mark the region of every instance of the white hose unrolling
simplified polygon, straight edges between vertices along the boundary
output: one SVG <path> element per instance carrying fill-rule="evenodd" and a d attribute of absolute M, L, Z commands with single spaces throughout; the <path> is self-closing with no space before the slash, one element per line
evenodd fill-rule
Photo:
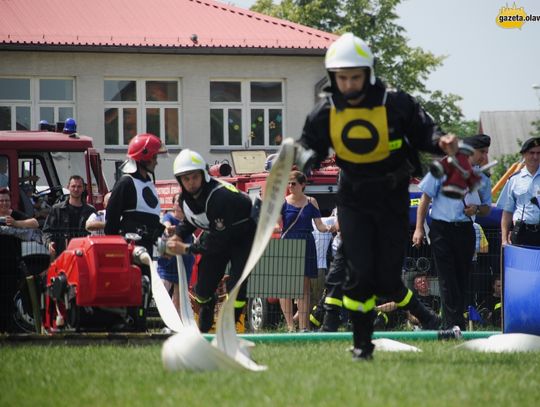
<path fill-rule="evenodd" d="M 178 332 L 183 328 L 183 324 L 173 303 L 157 271 L 156 267 L 149 254 L 145 252 L 140 255 L 141 262 L 149 266 L 151 273 L 151 282 L 152 294 L 159 313 L 164 323 L 171 331 Z"/>
<path fill-rule="evenodd" d="M 151 266 L 153 295 L 160 314 L 167 325 L 178 333 L 165 342 L 162 349 L 162 359 L 165 368 L 171 370 L 237 370 L 260 371 L 266 370 L 266 366 L 259 365 L 250 358 L 248 348 L 251 344 L 239 340 L 236 334 L 234 314 L 234 305 L 241 285 L 248 277 L 262 255 L 270 239 L 280 211 L 294 157 L 294 141 L 289 138 L 283 141 L 279 154 L 273 165 L 266 184 L 266 193 L 264 198 L 252 248 L 241 277 L 229 294 L 219 313 L 215 340 L 211 344 L 202 336 L 194 320 L 189 299 L 186 275 L 181 257 L 177 256 L 180 290 L 180 318 L 174 309 L 178 322 L 169 313 L 168 304 L 164 297 L 165 293 L 173 310 L 172 303 L 157 274 L 155 267 Z M 173 329 L 173 324 L 178 324 L 182 330 Z M 152 263 L 146 253 L 144 262 Z"/>

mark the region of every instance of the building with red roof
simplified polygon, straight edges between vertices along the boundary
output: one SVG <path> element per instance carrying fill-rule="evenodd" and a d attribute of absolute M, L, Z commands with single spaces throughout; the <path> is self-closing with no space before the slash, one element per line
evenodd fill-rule
<path fill-rule="evenodd" d="M 188 147 L 202 152 L 210 162 L 230 158 L 230 150 L 247 149 L 274 151 L 282 137 L 298 138 L 306 115 L 312 107 L 325 75 L 323 60 L 326 49 L 337 37 L 331 34 L 211 0 L 69 0 L 3 0 L 0 4 L 0 129 L 36 129 L 41 119 L 54 122 L 73 117 L 77 120 L 79 132 L 93 137 L 95 145 L 107 158 L 106 175 L 110 180 L 114 171 L 112 161 L 123 159 L 129 139 L 140 132 L 151 132 L 162 138 L 172 152 Z M 173 153 L 166 162 L 161 162 L 157 170 L 158 179 L 172 178 Z"/>

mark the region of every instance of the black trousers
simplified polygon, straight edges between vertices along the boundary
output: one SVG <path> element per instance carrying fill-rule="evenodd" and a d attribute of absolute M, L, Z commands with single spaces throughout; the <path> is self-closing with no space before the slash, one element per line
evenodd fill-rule
<path fill-rule="evenodd" d="M 345 282 L 343 286 L 343 294 L 357 301 L 364 302 L 374 296 L 383 297 L 400 303 L 406 296 L 408 291 L 401 278 L 401 272 L 405 254 L 405 249 L 409 239 L 408 235 L 409 227 L 408 212 L 400 212 L 381 204 L 380 208 L 369 210 L 351 208 L 347 206 L 339 207 L 338 212 L 339 222 L 343 239 L 343 253 L 347 262 Z"/>
<path fill-rule="evenodd" d="M 475 248 L 476 236 L 472 222 L 448 222 L 432 220 L 430 234 L 432 255 L 438 276 L 442 303 L 443 329 L 450 329 L 457 324 L 462 330 L 466 330 L 466 323 L 463 313 L 465 312 L 468 284 Z"/>
<path fill-rule="evenodd" d="M 333 299 L 341 301 L 343 296 L 342 289 L 342 284 L 345 279 L 345 259 L 343 255 L 343 251 L 342 244 L 340 244 L 333 259 L 328 273 L 326 277 L 325 283 L 326 291 L 326 298 Z"/>
<path fill-rule="evenodd" d="M 203 253 L 199 264 L 197 282 L 194 290 L 197 296 L 202 300 L 206 300 L 212 297 L 216 291 L 219 284 L 225 273 L 227 265 L 230 261 L 231 265 L 229 272 L 229 277 L 226 282 L 227 291 L 230 292 L 240 278 L 250 253 L 253 241 L 255 230 L 255 224 L 248 224 L 244 230 L 245 232 L 240 238 L 225 242 L 220 246 L 219 250 L 213 250 L 208 253 Z M 247 287 L 247 279 L 241 287 L 237 297 L 237 301 L 246 301 Z"/>

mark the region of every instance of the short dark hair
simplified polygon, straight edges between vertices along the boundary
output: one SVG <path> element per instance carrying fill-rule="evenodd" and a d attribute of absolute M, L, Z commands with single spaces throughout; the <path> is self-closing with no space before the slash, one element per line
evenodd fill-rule
<path fill-rule="evenodd" d="M 68 186 L 72 180 L 80 181 L 84 184 L 85 183 L 83 178 L 79 175 L 74 175 L 70 176 L 70 177 L 68 181 Z"/>
<path fill-rule="evenodd" d="M 11 195 L 9 188 L 5 187 L 1 188 L 0 189 L 0 194 L 6 194 Z M 10 197 L 11 199 L 11 196 Z"/>

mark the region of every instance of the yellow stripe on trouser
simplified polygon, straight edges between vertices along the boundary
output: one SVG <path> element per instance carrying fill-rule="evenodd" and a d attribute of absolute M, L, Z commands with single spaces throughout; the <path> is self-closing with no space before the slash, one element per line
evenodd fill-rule
<path fill-rule="evenodd" d="M 406 295 L 402 301 L 396 304 L 398 306 L 396 307 L 402 308 L 406 306 L 410 301 L 413 295 L 413 293 L 409 288 Z"/>
<path fill-rule="evenodd" d="M 376 314 L 379 316 L 380 316 L 384 319 L 385 323 L 385 325 L 387 325 L 389 320 L 388 315 L 385 313 L 380 311 Z"/>
<path fill-rule="evenodd" d="M 317 327 L 320 327 L 321 323 L 312 315 L 314 314 L 310 314 L 309 318 L 311 323 Z"/>
<path fill-rule="evenodd" d="M 359 311 L 363 313 L 366 313 L 370 311 L 375 308 L 376 302 L 376 296 L 374 295 L 368 299 L 364 302 L 358 301 L 344 295 L 343 298 L 343 306 L 347 309 L 353 311 Z"/>
<path fill-rule="evenodd" d="M 500 309 L 502 306 L 503 305 L 499 302 L 500 303 L 496 303 L 494 306 L 494 310 Z"/>
<path fill-rule="evenodd" d="M 326 297 L 324 303 L 330 305 L 334 305 L 339 307 L 343 307 L 343 301 L 339 299 L 330 297 Z"/>
<path fill-rule="evenodd" d="M 197 303 L 201 304 L 205 304 L 209 302 L 214 298 L 212 297 L 210 297 L 206 299 L 203 299 L 197 296 L 195 296 L 195 299 Z"/>
<path fill-rule="evenodd" d="M 246 305 L 246 301 L 244 301 L 236 300 L 234 304 L 234 308 L 242 308 Z"/>

